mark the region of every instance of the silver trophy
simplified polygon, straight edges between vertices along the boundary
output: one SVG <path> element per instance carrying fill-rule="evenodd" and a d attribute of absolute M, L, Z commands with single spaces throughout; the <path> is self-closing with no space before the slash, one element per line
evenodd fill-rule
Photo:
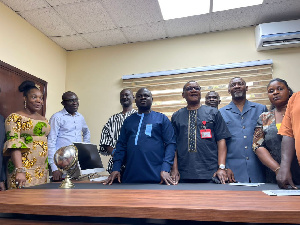
<path fill-rule="evenodd" d="M 66 173 L 66 177 L 62 182 L 59 187 L 62 188 L 73 188 L 75 185 L 72 183 L 70 178 L 76 178 L 80 176 L 80 169 L 78 163 L 78 150 L 75 145 L 70 145 L 61 148 L 57 150 L 54 156 L 54 162 L 60 171 L 64 172 Z"/>

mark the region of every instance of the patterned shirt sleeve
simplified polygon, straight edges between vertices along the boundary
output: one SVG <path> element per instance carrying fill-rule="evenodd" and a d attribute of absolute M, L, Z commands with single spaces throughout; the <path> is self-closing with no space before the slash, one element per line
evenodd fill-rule
<path fill-rule="evenodd" d="M 6 156 L 10 155 L 11 152 L 8 150 L 13 149 L 21 149 L 22 152 L 29 150 L 29 148 L 26 143 L 25 138 L 27 137 L 21 137 L 21 129 L 32 129 L 33 125 L 32 120 L 28 119 L 27 121 L 23 121 L 22 116 L 14 113 L 8 116 L 5 122 L 6 136 L 7 140 L 5 143 L 3 151 L 4 155 Z"/>
<path fill-rule="evenodd" d="M 109 146 L 115 147 L 113 145 L 113 137 L 111 132 L 112 118 L 110 118 L 106 124 L 104 126 L 102 130 L 100 142 L 100 151 L 99 149 L 100 154 L 106 155 L 110 155 L 110 154 L 104 147 L 104 145 Z"/>
<path fill-rule="evenodd" d="M 252 148 L 255 153 L 256 151 L 256 149 L 263 145 L 264 141 L 263 123 L 262 119 L 263 113 L 259 118 L 257 122 L 257 125 L 256 125 L 253 137 L 253 141 Z"/>

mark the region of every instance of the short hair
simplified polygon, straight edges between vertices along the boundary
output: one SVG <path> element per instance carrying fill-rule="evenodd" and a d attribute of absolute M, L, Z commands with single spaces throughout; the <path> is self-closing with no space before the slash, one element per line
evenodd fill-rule
<path fill-rule="evenodd" d="M 220 98 L 220 97 L 219 93 L 213 90 L 211 91 L 210 91 L 206 94 L 205 98 L 211 93 L 216 93 L 217 97 Z"/>
<path fill-rule="evenodd" d="M 241 79 L 246 85 L 246 82 L 243 78 L 239 77 L 232 77 L 234 78 L 230 79 L 228 86 L 228 89 L 230 89 L 230 83 L 231 83 L 233 79 Z"/>
<path fill-rule="evenodd" d="M 185 84 L 183 87 L 183 91 L 185 91 L 186 86 L 190 83 L 197 83 L 200 87 L 200 85 L 198 84 L 199 83 L 193 80 L 191 80 L 186 83 Z"/>
<path fill-rule="evenodd" d="M 129 91 L 133 96 L 133 93 L 131 89 L 125 88 L 126 89 L 122 89 L 120 92 L 120 94 L 124 91 Z"/>
<path fill-rule="evenodd" d="M 28 96 L 28 92 L 32 89 L 36 89 L 40 90 L 35 86 L 35 83 L 33 81 L 27 80 L 23 82 L 19 85 L 18 90 L 21 92 L 23 92 L 23 96 L 29 97 Z"/>
<path fill-rule="evenodd" d="M 148 88 L 144 87 L 140 88 L 136 93 L 137 96 L 137 93 L 141 90 L 146 90 L 150 92 L 150 96 L 152 97 L 152 93 Z"/>
<path fill-rule="evenodd" d="M 69 94 L 73 94 L 77 96 L 74 92 L 70 91 L 66 91 L 68 92 L 63 93 L 62 98 L 62 100 L 65 100 L 65 96 Z"/>

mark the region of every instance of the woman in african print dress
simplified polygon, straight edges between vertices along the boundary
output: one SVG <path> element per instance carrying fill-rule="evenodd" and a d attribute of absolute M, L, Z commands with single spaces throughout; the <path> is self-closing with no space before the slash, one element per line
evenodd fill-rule
<path fill-rule="evenodd" d="M 19 91 L 24 93 L 24 109 L 18 112 L 10 114 L 5 121 L 6 133 L 7 140 L 4 147 L 4 155 L 10 156 L 7 166 L 7 183 L 8 189 L 27 187 L 42 184 L 48 182 L 48 157 L 47 136 L 50 131 L 50 126 L 45 117 L 41 116 L 38 112 L 43 106 L 43 95 L 33 82 L 29 81 L 24 81 L 19 87 Z"/>

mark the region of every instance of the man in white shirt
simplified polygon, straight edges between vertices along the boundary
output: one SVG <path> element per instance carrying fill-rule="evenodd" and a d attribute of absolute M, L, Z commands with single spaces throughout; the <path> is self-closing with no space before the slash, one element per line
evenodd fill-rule
<path fill-rule="evenodd" d="M 70 91 L 67 91 L 62 96 L 62 102 L 61 102 L 64 107 L 62 110 L 56 113 L 51 117 L 49 122 L 51 127 L 51 130 L 48 136 L 48 161 L 52 171 L 53 181 L 58 181 L 62 179 L 62 172 L 58 170 L 54 162 L 54 154 L 59 148 L 73 144 L 75 142 L 82 142 L 90 143 L 90 132 L 84 118 L 81 114 L 77 112 L 79 105 L 79 100 L 76 94 Z"/>

